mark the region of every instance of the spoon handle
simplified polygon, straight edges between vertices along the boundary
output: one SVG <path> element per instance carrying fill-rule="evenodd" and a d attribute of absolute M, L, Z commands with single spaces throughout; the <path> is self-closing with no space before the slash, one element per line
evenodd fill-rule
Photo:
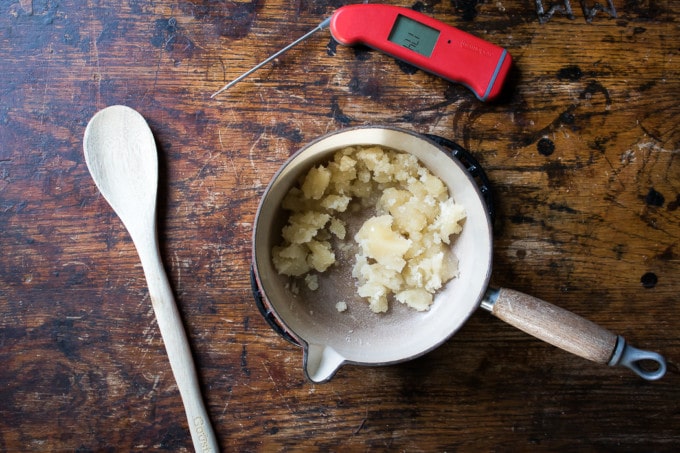
<path fill-rule="evenodd" d="M 163 339 L 174 377 L 179 389 L 184 406 L 193 443 L 196 452 L 219 452 L 218 444 L 206 409 L 202 397 L 196 370 L 187 338 L 160 255 L 155 231 L 152 239 L 146 240 L 133 240 L 140 256 L 157 322 Z"/>

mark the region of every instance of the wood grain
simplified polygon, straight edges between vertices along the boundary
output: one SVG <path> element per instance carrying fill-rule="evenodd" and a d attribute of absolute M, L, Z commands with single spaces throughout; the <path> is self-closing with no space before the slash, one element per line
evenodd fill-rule
<path fill-rule="evenodd" d="M 615 1 L 617 19 L 599 15 L 589 24 L 574 1 L 574 20 L 558 15 L 541 25 L 533 2 L 391 2 L 419 10 L 508 49 L 516 63 L 503 99 L 491 104 L 480 103 L 467 89 L 432 77 L 368 49 L 336 46 L 326 33 L 318 36 L 212 101 L 210 93 L 317 24 L 341 3 L 320 0 L 222 2 L 190 0 L 107 2 L 7 1 L 0 3 L 0 424 L 0 451 L 191 451 L 192 445 L 179 393 L 172 376 L 134 246 L 89 177 L 82 152 L 83 131 L 94 113 L 107 105 L 126 104 L 144 114 L 156 138 L 160 158 L 159 221 L 161 251 L 194 354 L 203 393 L 224 451 L 337 450 L 414 451 L 677 451 L 680 445 L 679 313 L 675 308 L 680 287 L 680 175 L 678 1 Z M 328 384 L 312 385 L 303 378 L 301 351 L 271 331 L 253 302 L 249 280 L 251 227 L 261 194 L 274 173 L 292 152 L 325 132 L 363 124 L 393 125 L 454 140 L 475 154 L 492 182 L 496 203 L 493 285 L 520 290 L 578 313 L 643 348 L 661 352 L 668 361 L 668 375 L 650 384 L 625 369 L 601 366 L 556 350 L 480 311 L 442 347 L 417 360 L 385 368 L 343 367 Z"/>

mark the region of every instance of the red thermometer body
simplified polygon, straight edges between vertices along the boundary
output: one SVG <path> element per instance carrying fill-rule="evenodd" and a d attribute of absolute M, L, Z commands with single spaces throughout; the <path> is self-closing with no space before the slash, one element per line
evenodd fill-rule
<path fill-rule="evenodd" d="M 335 11 L 330 20 L 330 30 L 334 39 L 344 45 L 363 44 L 450 81 L 465 85 L 482 101 L 491 100 L 499 94 L 513 61 L 510 54 L 504 49 L 411 9 L 389 5 L 373 4 L 356 4 L 342 7 Z"/>

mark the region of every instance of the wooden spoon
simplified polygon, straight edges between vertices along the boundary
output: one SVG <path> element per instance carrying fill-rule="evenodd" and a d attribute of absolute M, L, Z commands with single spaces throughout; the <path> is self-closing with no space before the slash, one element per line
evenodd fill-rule
<path fill-rule="evenodd" d="M 197 376 L 189 345 L 161 259 L 158 244 L 156 221 L 156 202 L 158 178 L 158 166 L 156 146 L 152 133 L 143 117 L 133 109 L 123 106 L 111 106 L 100 111 L 89 122 L 84 135 L 84 150 L 87 166 L 99 190 L 120 218 L 127 229 L 139 254 L 158 324 L 178 387 L 184 404 L 193 443 L 197 452 L 218 452 L 219 448 L 202 399 Z"/>

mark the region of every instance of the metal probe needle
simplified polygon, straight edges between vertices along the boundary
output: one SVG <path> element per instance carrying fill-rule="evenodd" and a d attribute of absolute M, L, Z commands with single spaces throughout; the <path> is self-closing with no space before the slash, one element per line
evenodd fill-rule
<path fill-rule="evenodd" d="M 227 84 L 219 90 L 211 95 L 211 98 L 213 98 L 222 92 L 228 89 L 260 68 L 298 44 L 307 39 L 316 32 L 320 31 L 329 26 L 331 18 L 329 17 L 322 22 L 315 28 L 293 42 L 272 55 L 249 70 Z"/>

